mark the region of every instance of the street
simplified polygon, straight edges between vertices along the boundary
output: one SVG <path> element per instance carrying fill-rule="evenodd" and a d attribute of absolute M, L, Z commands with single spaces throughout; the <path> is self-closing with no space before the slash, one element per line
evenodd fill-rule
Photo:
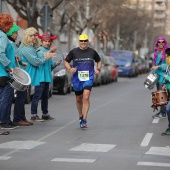
<path fill-rule="evenodd" d="M 143 84 L 147 75 L 141 75 L 136 78 L 127 78 L 119 77 L 118 82 L 98 87 L 93 87 L 90 98 L 91 104 L 87 121 L 88 125 L 88 129 L 80 129 L 76 105 L 74 92 L 68 95 L 53 95 L 49 100 L 49 114 L 57 119 L 55 120 L 40 122 L 35 122 L 33 126 L 25 127 L 21 127 L 10 131 L 10 135 L 4 136 L 0 135 L 0 170 L 7 170 L 11 169 L 16 170 L 67 170 L 118 170 L 165 170 L 170 168 L 170 137 L 166 136 L 161 136 L 161 133 L 165 131 L 168 126 L 168 119 L 153 119 L 152 115 L 156 114 L 151 107 L 151 92 L 157 89 L 149 90 L 145 88 Z M 30 103 L 26 107 L 26 116 L 30 120 Z M 38 115 L 41 116 L 41 108 L 39 103 L 39 110 Z"/>

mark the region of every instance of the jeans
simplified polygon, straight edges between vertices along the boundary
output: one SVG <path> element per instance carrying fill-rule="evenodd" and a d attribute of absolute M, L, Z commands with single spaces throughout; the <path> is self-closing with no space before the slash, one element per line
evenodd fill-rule
<path fill-rule="evenodd" d="M 48 106 L 49 90 L 49 83 L 47 82 L 41 82 L 39 86 L 35 86 L 35 90 L 32 101 L 31 106 L 31 114 L 33 115 L 37 115 L 37 111 L 38 105 L 39 100 L 41 99 L 41 109 L 43 114 L 48 114 Z"/>
<path fill-rule="evenodd" d="M 25 113 L 25 101 L 27 92 L 26 90 L 24 91 L 17 91 L 16 94 L 17 95 L 15 100 L 14 111 L 14 117 L 13 122 L 25 121 L 26 120 Z"/>
<path fill-rule="evenodd" d="M 165 85 L 162 83 L 157 82 L 159 83 L 156 84 L 157 90 L 162 90 L 162 87 Z M 166 106 L 160 106 L 160 112 L 162 113 L 166 113 Z"/>
<path fill-rule="evenodd" d="M 2 87 L 0 87 L 0 123 L 7 123 L 11 122 L 10 116 L 11 114 L 11 108 L 14 94 L 14 90 L 8 83 L 6 86 Z"/>
<path fill-rule="evenodd" d="M 166 110 L 169 124 L 169 129 L 170 127 L 170 100 L 166 106 Z"/>

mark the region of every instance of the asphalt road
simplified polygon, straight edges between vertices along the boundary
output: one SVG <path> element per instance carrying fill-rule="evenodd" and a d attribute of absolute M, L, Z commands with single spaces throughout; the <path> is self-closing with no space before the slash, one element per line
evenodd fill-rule
<path fill-rule="evenodd" d="M 10 135 L 6 136 L 0 136 L 0 170 L 7 170 L 80 170 L 153 170 L 166 170 L 170 168 L 170 137 L 160 135 L 167 128 L 168 124 L 167 119 L 152 119 L 152 115 L 156 113 L 151 110 L 151 92 L 142 85 L 147 75 L 143 75 L 136 78 L 119 78 L 117 83 L 92 88 L 91 99 L 91 105 L 88 117 L 88 129 L 79 129 L 78 115 L 75 103 L 75 99 L 74 92 L 65 96 L 59 95 L 54 95 L 49 100 L 49 114 L 57 119 L 56 120 L 41 122 L 35 122 L 33 126 L 25 127 L 20 127 L 11 131 Z M 26 105 L 26 113 L 28 120 L 30 117 L 30 105 Z M 39 108 L 39 116 L 41 116 L 40 106 Z M 156 91 L 155 89 L 151 91 Z"/>

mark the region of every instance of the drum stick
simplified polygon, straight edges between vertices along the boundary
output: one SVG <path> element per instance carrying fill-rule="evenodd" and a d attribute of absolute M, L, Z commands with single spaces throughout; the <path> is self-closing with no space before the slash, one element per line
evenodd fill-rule
<path fill-rule="evenodd" d="M 23 80 L 23 78 L 18 75 L 14 73 L 13 74 Z"/>

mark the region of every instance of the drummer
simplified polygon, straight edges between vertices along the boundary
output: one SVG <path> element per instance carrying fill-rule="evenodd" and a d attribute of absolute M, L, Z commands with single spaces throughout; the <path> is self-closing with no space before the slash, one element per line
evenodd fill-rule
<path fill-rule="evenodd" d="M 165 85 L 161 88 L 164 90 L 166 89 L 168 93 L 168 97 L 170 97 L 170 48 L 168 48 L 165 50 L 166 58 L 166 64 L 162 64 L 159 66 L 154 66 L 153 69 L 156 70 L 158 69 L 166 71 L 164 75 L 165 83 Z M 166 136 L 170 136 L 170 100 L 166 106 L 166 110 L 168 118 L 169 123 L 168 127 L 165 132 L 164 131 L 161 135 L 163 136 L 168 135 Z"/>
<path fill-rule="evenodd" d="M 19 126 L 26 126 L 33 125 L 33 123 L 28 121 L 26 118 L 25 113 L 25 100 L 27 91 L 26 90 L 24 91 L 16 91 L 16 95 L 14 107 L 14 112 L 13 121 L 14 125 Z M 19 56 L 18 49 L 15 43 L 16 40 L 18 36 L 18 32 L 20 28 L 15 24 L 13 24 L 12 28 L 6 33 L 11 44 L 14 50 L 16 63 L 17 66 L 20 67 L 20 64 L 25 67 L 26 67 L 26 63 L 21 62 L 21 58 Z"/>
<path fill-rule="evenodd" d="M 154 53 L 153 66 L 151 69 L 153 71 L 151 71 L 152 73 L 156 72 L 159 76 L 159 78 L 157 84 L 156 83 L 157 90 L 161 90 L 165 82 L 164 77 L 163 77 L 165 73 L 165 71 L 160 69 L 159 67 L 161 64 L 165 64 L 166 63 L 165 58 L 166 60 L 165 51 L 168 47 L 168 45 L 167 40 L 163 37 L 161 36 L 157 38 L 154 49 Z M 161 106 L 159 112 L 152 116 L 154 118 L 166 118 L 166 108 L 165 106 Z M 155 69 L 156 67 L 156 71 L 154 71 Z"/>
<path fill-rule="evenodd" d="M 14 51 L 7 37 L 6 33 L 10 30 L 13 25 L 13 18 L 8 14 L 3 14 L 5 13 L 1 14 L 0 15 L 0 123 L 1 129 L 5 129 L 7 130 L 14 129 L 16 128 L 13 124 L 10 119 L 10 116 L 12 101 L 14 93 L 14 91 L 12 87 L 8 84 L 8 81 L 11 74 L 13 74 L 13 70 L 15 67 Z M 10 133 L 7 131 L 8 133 L 4 133 L 6 134 L 8 134 Z"/>
<path fill-rule="evenodd" d="M 31 78 L 31 84 L 32 86 L 36 86 L 40 85 L 39 79 L 40 81 L 40 75 L 38 71 L 38 68 L 39 66 L 44 64 L 45 62 L 46 61 L 55 56 L 55 54 L 51 53 L 46 53 L 42 56 L 44 57 L 39 58 L 37 54 L 36 49 L 40 46 L 40 42 L 38 38 L 38 31 L 33 27 L 31 27 L 26 29 L 20 46 L 19 45 L 19 49 L 18 49 L 20 54 L 18 54 L 22 57 L 22 61 L 27 63 L 27 67 L 25 69 L 30 76 Z M 40 119 L 37 114 L 30 120 L 43 121 L 43 119 Z"/>
<path fill-rule="evenodd" d="M 170 48 L 168 48 L 165 50 L 166 56 L 166 65 L 167 63 L 166 70 L 166 75 L 165 73 L 164 77 L 166 81 L 166 83 L 164 87 L 162 88 L 164 89 L 166 88 L 168 93 L 168 97 L 170 97 Z M 166 107 L 166 110 L 169 124 L 167 129 L 166 130 L 166 131 L 161 134 L 162 136 L 166 135 L 170 136 L 170 101 L 169 101 Z"/>

